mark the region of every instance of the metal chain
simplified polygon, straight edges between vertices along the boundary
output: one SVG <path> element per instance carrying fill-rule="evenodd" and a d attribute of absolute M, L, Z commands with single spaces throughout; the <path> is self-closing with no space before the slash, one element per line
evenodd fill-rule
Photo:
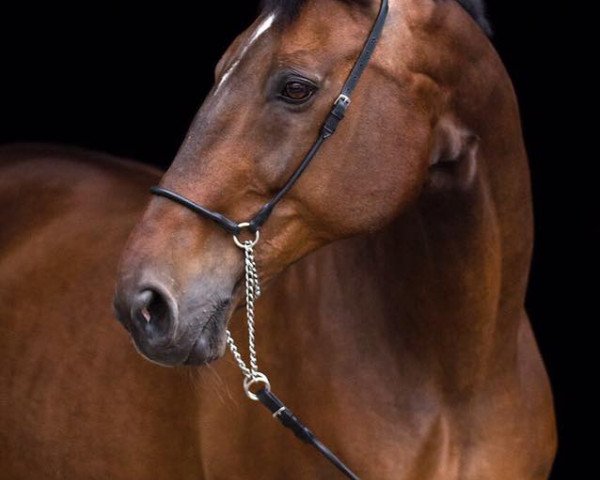
<path fill-rule="evenodd" d="M 255 303 L 261 292 L 257 268 L 254 256 L 253 248 L 257 241 L 248 240 L 240 244 L 244 251 L 245 259 L 245 279 L 246 301 L 246 315 L 248 332 L 249 368 L 242 357 L 229 330 L 227 330 L 227 343 L 231 352 L 244 376 L 249 380 L 259 377 L 257 358 L 257 354 L 255 346 L 255 315 L 254 311 Z"/>
<path fill-rule="evenodd" d="M 257 244 L 260 237 L 259 231 L 255 231 L 255 239 L 242 242 L 236 235 L 233 236 L 234 244 L 244 251 L 245 282 L 246 304 L 246 314 L 248 333 L 249 367 L 242 357 L 229 330 L 226 333 L 226 340 L 230 350 L 237 364 L 244 376 L 243 386 L 246 394 L 253 401 L 260 400 L 253 390 L 256 390 L 258 385 L 262 385 L 262 390 L 270 391 L 270 384 L 267 376 L 258 370 L 257 354 L 255 344 L 255 311 L 254 313 L 255 302 L 261 293 L 259 278 L 253 248 Z M 237 225 L 241 228 L 245 228 L 249 227 L 248 222 Z"/>

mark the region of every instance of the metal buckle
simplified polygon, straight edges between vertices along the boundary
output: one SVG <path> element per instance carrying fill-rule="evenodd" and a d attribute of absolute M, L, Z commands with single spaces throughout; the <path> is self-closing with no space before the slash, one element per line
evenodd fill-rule
<path fill-rule="evenodd" d="M 340 94 L 336 100 L 335 103 L 336 106 L 339 103 L 343 102 L 345 107 L 347 107 L 349 106 L 351 102 L 351 98 L 348 96 L 344 94 Z"/>

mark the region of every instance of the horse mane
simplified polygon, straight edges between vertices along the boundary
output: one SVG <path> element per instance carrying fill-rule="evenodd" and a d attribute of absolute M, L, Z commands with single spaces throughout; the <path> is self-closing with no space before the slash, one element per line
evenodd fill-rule
<path fill-rule="evenodd" d="M 486 15 L 486 8 L 484 0 L 456 0 L 473 18 L 481 28 L 488 36 L 492 36 L 492 29 Z M 297 16 L 302 6 L 307 0 L 262 0 L 263 8 L 267 11 L 273 11 L 278 10 L 286 19 L 291 20 Z M 371 0 L 340 0 L 346 3 L 356 4 L 364 6 L 369 4 Z"/>
<path fill-rule="evenodd" d="M 471 15 L 476 22 L 487 35 L 491 36 L 493 32 L 491 25 L 487 17 L 486 10 L 486 6 L 484 0 L 457 0 L 460 5 Z"/>

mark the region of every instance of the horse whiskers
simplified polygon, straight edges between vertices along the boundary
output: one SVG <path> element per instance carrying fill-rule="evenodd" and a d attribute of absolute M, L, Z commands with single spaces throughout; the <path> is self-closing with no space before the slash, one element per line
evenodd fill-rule
<path fill-rule="evenodd" d="M 212 391 L 223 405 L 225 405 L 226 401 L 222 393 L 223 387 L 224 385 L 227 391 L 229 391 L 219 374 L 213 366 L 206 362 L 204 365 L 210 373 L 211 385 L 211 389 Z"/>

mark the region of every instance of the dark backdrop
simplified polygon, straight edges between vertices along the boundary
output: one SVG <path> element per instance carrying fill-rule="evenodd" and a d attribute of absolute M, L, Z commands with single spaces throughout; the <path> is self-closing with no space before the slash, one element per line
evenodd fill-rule
<path fill-rule="evenodd" d="M 188 2 L 172 1 L 155 5 L 105 1 L 101 2 L 80 2 L 73 7 L 54 2 L 0 7 L 0 142 L 35 141 L 81 145 L 167 168 L 199 104 L 212 84 L 214 66 L 227 45 L 256 15 L 257 1 L 217 2 L 198 2 L 205 11 L 200 12 Z M 540 8 L 540 2 L 489 0 L 489 15 L 495 30 L 494 42 L 513 77 L 520 100 L 533 176 L 537 238 L 528 303 L 528 307 L 554 387 L 561 443 L 553 479 L 571 478 L 574 455 L 579 447 L 574 431 L 576 411 L 584 409 L 583 397 L 577 396 L 585 353 L 580 341 L 592 316 L 584 299 L 593 297 L 593 282 L 581 282 L 581 274 L 589 267 L 598 232 L 597 218 L 585 210 L 592 205 L 586 165 L 591 161 L 574 150 L 577 142 L 567 133 L 577 122 L 577 118 L 564 113 L 567 73 L 571 62 L 565 30 L 555 28 L 562 12 L 553 12 L 551 7 Z M 207 29 L 217 26 L 216 34 Z"/>

